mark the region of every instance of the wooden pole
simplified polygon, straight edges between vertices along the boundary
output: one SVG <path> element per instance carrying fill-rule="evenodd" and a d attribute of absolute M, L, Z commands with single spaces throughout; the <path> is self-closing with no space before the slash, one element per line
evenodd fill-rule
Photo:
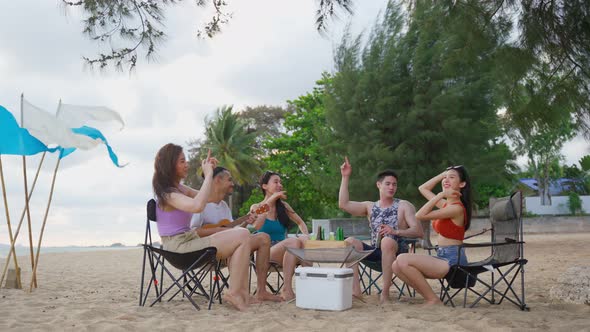
<path fill-rule="evenodd" d="M 39 164 L 28 198 L 30 200 L 34 190 L 40 171 L 42 165 L 46 154 L 46 152 L 43 152 L 42 157 Z M 15 231 L 14 236 L 15 242 L 18 237 L 24 218 L 25 213 L 25 209 L 23 209 L 16 232 Z M 0 280 L 0 285 L 1 285 L 4 279 L 12 256 L 10 255 L 9 255 L 5 263 L 1 279 Z M 11 252 L 14 248 L 15 244 L 13 243 L 11 246 L 10 250 Z"/>
<path fill-rule="evenodd" d="M 33 285 L 37 283 L 36 277 L 36 273 L 38 265 L 40 250 L 45 227 L 48 215 L 51 202 L 57 173 L 61 160 L 61 150 L 60 152 L 53 175 L 51 187 L 48 201 L 44 217 L 40 233 L 38 243 L 36 254 L 33 266 L 31 281 L 30 285 L 29 292 L 32 292 Z M 59 112 L 61 107 L 61 98 L 59 101 L 56 116 Z"/>
<path fill-rule="evenodd" d="M 53 175 L 50 191 L 49 199 L 47 205 L 43 221 L 39 238 L 38 243 L 36 254 L 35 261 L 33 268 L 31 281 L 30 285 L 29 292 L 32 292 L 33 282 L 36 278 L 36 273 L 39 261 L 39 257 L 42 240 L 47 219 L 52 199 L 57 172 L 60 164 L 61 158 L 61 152 L 57 162 Z"/>
<path fill-rule="evenodd" d="M 34 266 L 34 257 L 33 246 L 32 231 L 31 220 L 29 206 L 29 201 L 28 188 L 27 177 L 26 156 L 24 155 L 22 156 L 23 172 L 24 183 L 25 205 L 25 212 L 26 210 L 28 228 L 30 255 L 31 265 L 32 270 Z M 23 104 L 24 94 L 21 93 L 20 107 L 21 115 L 21 127 L 24 127 L 24 119 Z M 34 287 L 37 288 L 37 282 L 35 278 L 34 283 Z M 15 241 L 17 236 L 15 233 Z M 19 225 L 20 228 L 20 222 Z"/>
<path fill-rule="evenodd" d="M 5 184 L 2 165 L 1 154 L 0 156 L 0 176 L 2 188 L 5 210 L 7 221 L 8 231 L 12 249 L 9 253 L 9 258 L 12 254 L 14 258 L 16 276 L 17 288 L 22 288 L 20 277 L 19 268 L 15 251 L 14 244 L 14 239 L 13 237 L 7 200 Z M 3 277 L 1 282 L 0 280 L 0 288 L 3 281 Z"/>

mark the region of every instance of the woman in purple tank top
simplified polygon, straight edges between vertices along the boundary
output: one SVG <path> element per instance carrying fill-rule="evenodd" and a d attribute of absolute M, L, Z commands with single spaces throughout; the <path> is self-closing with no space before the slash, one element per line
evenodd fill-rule
<path fill-rule="evenodd" d="M 190 229 L 191 214 L 203 211 L 211 191 L 213 170 L 218 162 L 209 152 L 207 158 L 202 161 L 202 168 L 205 179 L 199 191 L 180 183 L 188 175 L 188 164 L 181 146 L 170 143 L 162 147 L 158 152 L 155 159 L 152 186 L 158 202 L 156 212 L 158 229 L 164 249 L 175 252 L 188 252 L 195 251 L 211 246 L 216 248 L 218 258 L 223 259 L 233 257 L 229 262 L 230 278 L 229 289 L 224 297 L 226 301 L 242 311 L 247 308 L 250 298 L 248 288 L 248 274 L 250 249 L 249 240 L 249 231 L 243 228 L 236 228 L 216 233 L 204 238 L 199 237 L 196 231 Z"/>

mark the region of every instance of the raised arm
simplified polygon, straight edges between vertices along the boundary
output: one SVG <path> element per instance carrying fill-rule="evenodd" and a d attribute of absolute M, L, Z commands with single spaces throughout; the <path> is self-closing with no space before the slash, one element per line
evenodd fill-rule
<path fill-rule="evenodd" d="M 199 191 L 195 189 L 190 187 L 183 184 L 180 185 L 181 190 L 185 195 L 190 197 L 193 198 L 197 195 Z"/>
<path fill-rule="evenodd" d="M 416 218 L 419 220 L 424 220 L 443 219 L 447 218 L 456 219 L 463 219 L 463 209 L 460 205 L 452 204 L 434 211 L 434 207 L 442 200 L 447 197 L 451 197 L 453 195 L 460 195 L 460 193 L 452 189 L 448 189 L 433 196 L 416 214 Z"/>
<path fill-rule="evenodd" d="M 210 150 L 206 159 L 202 163 L 202 167 L 205 177 L 204 181 L 201 188 L 195 196 L 191 197 L 183 193 L 175 192 L 171 193 L 167 203 L 179 210 L 194 213 L 198 213 L 204 210 L 211 192 L 213 179 L 213 169 L 216 167 L 217 161 L 213 156 L 212 158 Z"/>
<path fill-rule="evenodd" d="M 348 187 L 349 183 L 349 179 L 352 172 L 352 168 L 347 157 L 345 157 L 345 162 L 340 166 L 341 174 L 341 183 L 339 193 L 339 208 L 349 213 L 354 216 L 367 216 L 367 202 L 362 202 L 350 201 Z"/>
<path fill-rule="evenodd" d="M 434 187 L 442 181 L 445 175 L 445 172 L 443 172 L 439 174 L 428 180 L 428 181 L 421 185 L 418 188 L 423 197 L 424 197 L 429 201 L 436 196 L 433 192 Z M 442 199 L 437 201 L 436 206 L 441 209 L 444 205 L 445 201 L 446 200 Z"/>
<path fill-rule="evenodd" d="M 285 202 L 283 202 L 285 205 L 288 216 L 288 217 L 296 223 L 303 234 L 308 235 L 309 235 L 309 232 L 305 223 L 303 219 L 294 211 L 290 205 Z"/>

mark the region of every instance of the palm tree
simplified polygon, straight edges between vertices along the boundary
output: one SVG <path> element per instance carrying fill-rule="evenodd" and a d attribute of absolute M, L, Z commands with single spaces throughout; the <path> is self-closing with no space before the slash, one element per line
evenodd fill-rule
<path fill-rule="evenodd" d="M 260 172 L 260 167 L 259 162 L 255 157 L 258 152 L 255 146 L 256 132 L 248 132 L 246 124 L 237 114 L 232 112 L 233 106 L 224 106 L 217 109 L 215 117 L 206 123 L 206 137 L 203 146 L 206 149 L 210 149 L 212 153 L 219 161 L 221 165 L 230 171 L 235 182 L 241 186 L 253 182 L 256 177 Z M 230 198 L 230 206 L 232 206 L 231 197 Z"/>

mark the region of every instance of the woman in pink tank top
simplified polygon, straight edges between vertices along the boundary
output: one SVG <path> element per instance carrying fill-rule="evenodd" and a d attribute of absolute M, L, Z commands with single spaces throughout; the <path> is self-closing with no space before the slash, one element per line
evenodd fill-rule
<path fill-rule="evenodd" d="M 180 183 L 188 175 L 188 164 L 181 146 L 170 143 L 162 147 L 158 152 L 155 159 L 152 185 L 158 204 L 156 209 L 158 230 L 165 250 L 177 252 L 185 252 L 196 251 L 211 246 L 216 248 L 218 258 L 223 259 L 231 257 L 229 261 L 230 278 L 229 289 L 224 297 L 226 301 L 241 311 L 245 310 L 248 306 L 250 298 L 248 288 L 248 276 L 250 249 L 248 230 L 241 228 L 231 229 L 213 234 L 205 238 L 199 237 L 196 231 L 190 229 L 191 214 L 200 212 L 205 208 L 211 191 L 213 170 L 218 162 L 209 152 L 207 158 L 202 161 L 202 168 L 205 179 L 199 191 Z"/>
<path fill-rule="evenodd" d="M 472 209 L 470 182 L 466 169 L 462 166 L 451 166 L 441 173 L 430 179 L 419 187 L 419 191 L 428 201 L 416 214 L 416 219 L 423 220 L 440 220 L 437 229 L 439 233 L 437 240 L 437 256 L 410 254 L 403 254 L 397 257 L 392 266 L 394 273 L 424 297 L 426 304 L 443 304 L 425 279 L 439 279 L 445 277 L 453 265 L 467 265 L 467 259 L 461 246 L 464 233 L 469 227 Z M 442 183 L 442 191 L 435 195 L 432 191 L 438 183 Z"/>

